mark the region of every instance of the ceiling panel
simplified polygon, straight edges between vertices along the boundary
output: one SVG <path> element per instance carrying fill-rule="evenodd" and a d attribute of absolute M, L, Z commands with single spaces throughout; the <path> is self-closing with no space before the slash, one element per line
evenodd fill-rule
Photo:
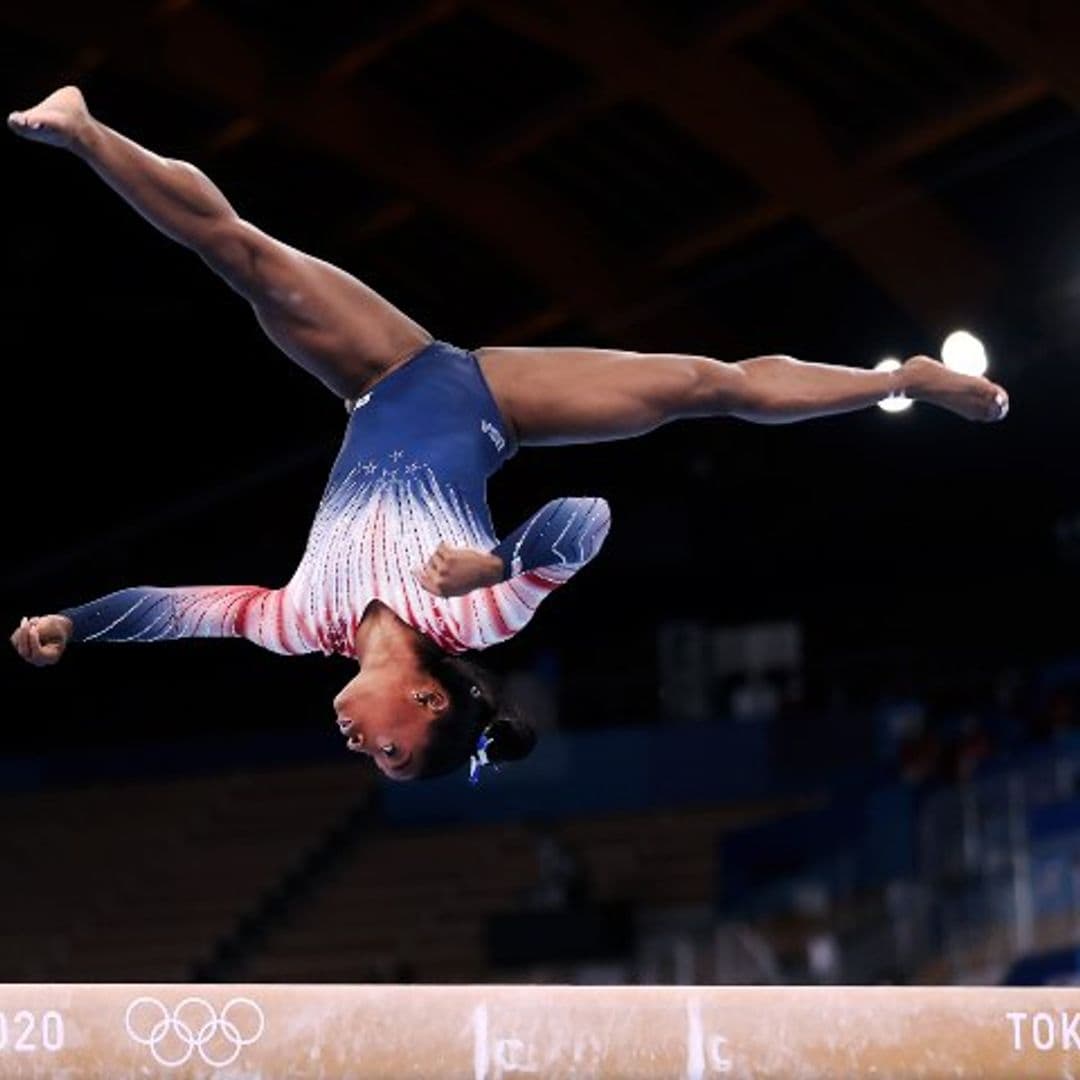
<path fill-rule="evenodd" d="M 428 121 L 446 147 L 463 155 L 494 144 L 499 138 L 515 133 L 558 100 L 580 91 L 588 81 L 586 75 L 568 60 L 473 13 L 467 11 L 450 20 L 428 27 L 396 46 L 362 72 L 358 90 L 367 82 L 393 95 Z"/>
<path fill-rule="evenodd" d="M 712 155 L 658 113 L 643 105 L 627 103 L 591 117 L 575 129 L 547 142 L 520 164 L 529 176 L 555 192 L 566 203 L 585 213 L 609 245 L 628 251 L 640 251 L 685 234 L 692 226 L 703 227 L 726 221 L 760 202 L 760 192 L 750 180 Z"/>
<path fill-rule="evenodd" d="M 738 52 L 809 103 L 817 111 L 838 149 L 852 154 L 971 99 L 986 89 L 1003 84 L 1012 73 L 982 46 L 940 22 L 919 5 L 906 0 L 813 0 L 738 45 Z"/>
<path fill-rule="evenodd" d="M 931 347 L 913 323 L 845 257 L 804 223 L 793 221 L 773 228 L 726 251 L 714 253 L 684 268 L 677 276 L 680 285 L 698 306 L 710 311 L 718 326 L 745 342 L 750 353 L 773 352 L 793 353 L 804 359 L 866 366 L 891 353 L 917 351 Z"/>
<path fill-rule="evenodd" d="M 238 27 L 262 40 L 269 40 L 287 59 L 287 70 L 296 75 L 312 75 L 321 65 L 328 65 L 351 48 L 368 40 L 403 22 L 425 5 L 426 0 L 365 0 L 361 3 L 343 3 L 338 0 L 304 0 L 303 4 L 288 0 L 199 0 L 205 7 L 226 16 Z"/>
<path fill-rule="evenodd" d="M 422 212 L 391 232 L 380 235 L 363 251 L 364 278 L 422 324 L 437 337 L 448 337 L 470 346 L 483 344 L 485 338 L 496 330 L 550 304 L 551 300 L 509 263 L 453 223 Z"/>

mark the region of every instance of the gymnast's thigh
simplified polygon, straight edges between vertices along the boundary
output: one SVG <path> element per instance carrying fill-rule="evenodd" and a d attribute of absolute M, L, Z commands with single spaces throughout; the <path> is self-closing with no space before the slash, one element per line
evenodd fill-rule
<path fill-rule="evenodd" d="M 367 387 L 432 342 L 430 334 L 382 296 L 344 270 L 283 243 L 242 221 L 231 246 L 223 244 L 214 268 L 248 299 L 264 332 L 289 357 L 346 400 L 359 396 Z"/>
<path fill-rule="evenodd" d="M 717 363 L 704 358 L 674 354 L 650 354 L 586 348 L 517 348 L 487 347 L 475 354 L 500 408 L 514 426 L 520 442 L 526 445 L 558 445 L 616 440 L 638 436 L 676 418 L 693 414 L 694 399 L 700 393 L 702 365 Z"/>

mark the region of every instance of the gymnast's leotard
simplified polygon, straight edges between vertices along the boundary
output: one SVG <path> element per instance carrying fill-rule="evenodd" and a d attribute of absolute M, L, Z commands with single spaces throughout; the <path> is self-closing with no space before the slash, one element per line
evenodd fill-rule
<path fill-rule="evenodd" d="M 302 561 L 286 586 L 276 589 L 248 586 L 125 589 L 62 613 L 74 621 L 73 641 L 156 641 L 186 637 L 243 637 L 276 652 L 294 654 L 317 651 L 354 656 L 356 630 L 368 604 L 377 599 L 448 653 L 487 648 L 512 636 L 526 625 L 540 601 L 595 556 L 607 534 L 611 517 L 604 499 L 566 498 L 549 503 L 497 544 L 485 496 L 486 481 L 515 451 L 511 433 L 472 354 L 437 341 L 388 374 L 354 402 L 343 443 L 317 511 Z M 505 580 L 458 597 L 442 598 L 425 591 L 413 577 L 442 541 L 452 546 L 496 552 L 503 560 Z"/>

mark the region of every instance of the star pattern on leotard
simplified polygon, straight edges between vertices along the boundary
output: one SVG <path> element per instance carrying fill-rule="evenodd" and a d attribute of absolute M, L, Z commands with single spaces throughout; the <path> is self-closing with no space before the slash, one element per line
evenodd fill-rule
<path fill-rule="evenodd" d="M 330 652 L 337 654 L 344 654 L 348 652 L 348 638 L 343 628 L 337 624 L 333 624 L 326 629 L 326 639 Z"/>

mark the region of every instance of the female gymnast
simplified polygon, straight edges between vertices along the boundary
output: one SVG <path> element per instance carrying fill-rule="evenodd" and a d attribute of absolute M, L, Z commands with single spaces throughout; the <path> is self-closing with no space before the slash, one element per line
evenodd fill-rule
<path fill-rule="evenodd" d="M 460 655 L 505 641 L 524 627 L 543 598 L 596 556 L 609 528 L 609 506 L 600 498 L 565 498 L 546 505 L 504 539 L 497 542 L 485 499 L 485 482 L 521 445 L 537 446 L 633 438 L 675 419 L 728 416 L 764 423 L 781 423 L 863 409 L 898 393 L 943 407 L 971 420 L 1000 421 L 1009 407 L 1005 391 L 987 380 L 960 375 L 921 355 L 888 373 L 764 356 L 731 363 L 690 355 L 647 355 L 596 349 L 484 347 L 472 353 L 435 340 L 418 324 L 348 273 L 273 239 L 237 215 L 218 189 L 194 166 L 149 152 L 92 117 L 78 88 L 65 86 L 28 111 L 11 113 L 8 126 L 18 135 L 75 153 L 151 224 L 198 255 L 250 304 L 271 341 L 344 400 L 349 416 L 343 444 L 322 497 L 301 563 L 286 586 L 276 589 L 247 586 L 126 589 L 58 614 L 23 620 L 10 640 L 31 665 L 54 665 L 72 641 L 161 641 L 183 637 L 243 637 L 278 653 L 333 652 L 358 660 L 361 669 L 332 702 L 349 749 L 369 755 L 386 776 L 400 780 L 437 776 L 469 763 L 473 780 L 480 766 L 527 755 L 536 739 L 530 727 L 506 712 L 483 672 Z"/>

